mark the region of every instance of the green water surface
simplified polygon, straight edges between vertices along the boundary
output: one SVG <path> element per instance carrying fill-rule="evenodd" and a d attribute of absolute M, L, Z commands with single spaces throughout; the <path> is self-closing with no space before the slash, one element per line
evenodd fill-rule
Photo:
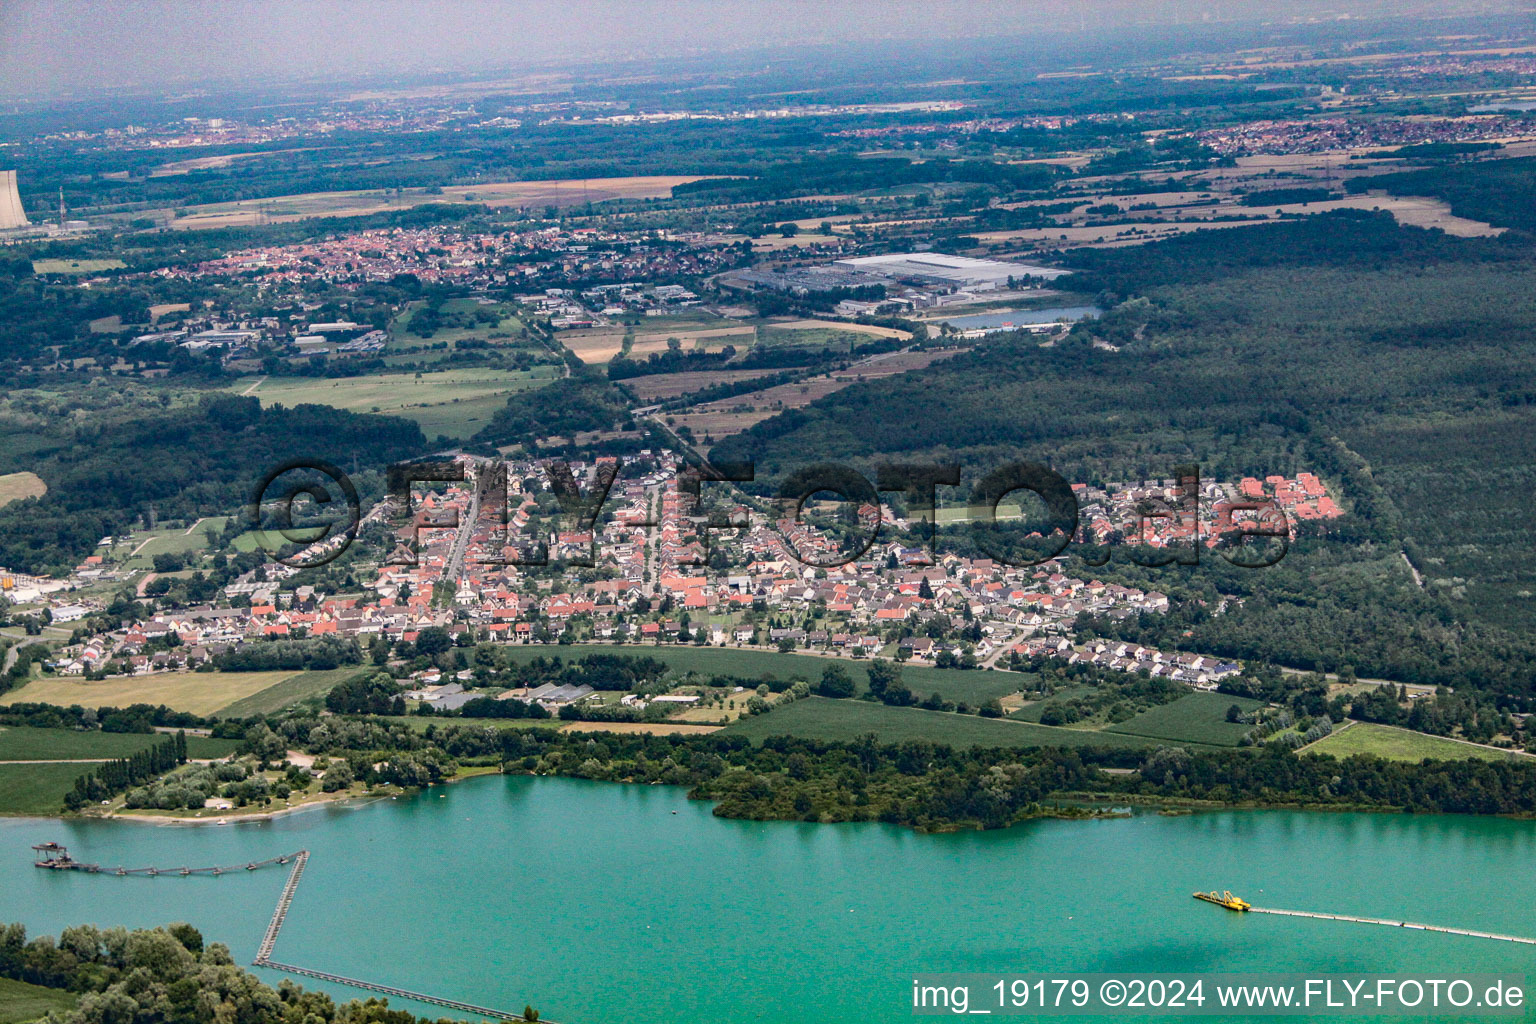
<path fill-rule="evenodd" d="M 250 962 L 288 869 L 210 877 L 113 877 L 36 870 L 28 847 L 36 841 L 64 841 L 78 858 L 107 864 L 178 866 L 247 861 L 305 848 L 313 852 L 274 956 L 284 962 L 508 1010 L 531 1004 L 560 1024 L 720 1024 L 767 1021 L 863 1022 L 910 1019 L 910 976 L 920 972 L 1142 971 L 1501 972 L 1536 975 L 1536 947 L 1348 923 L 1233 914 L 1190 899 L 1193 889 L 1230 888 L 1260 905 L 1409 920 L 1536 936 L 1532 905 L 1536 823 L 1471 817 L 1240 812 L 1093 821 L 1040 821 L 997 832 L 929 836 L 879 824 L 833 825 L 724 821 L 677 789 L 523 777 L 487 777 L 407 798 L 300 813 L 262 823 L 195 828 L 29 819 L 0 820 L 0 920 L 23 920 L 36 935 L 81 922 L 146 926 L 187 919 Z M 395 1000 L 394 1005 L 435 1017 L 445 1011 Z M 343 987 L 320 985 L 343 999 L 361 994 Z M 273 985 L 285 975 L 260 971 Z"/>

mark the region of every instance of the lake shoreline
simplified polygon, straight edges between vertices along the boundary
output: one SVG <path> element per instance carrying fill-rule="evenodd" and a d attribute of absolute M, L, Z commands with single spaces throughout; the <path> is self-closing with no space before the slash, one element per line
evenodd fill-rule
<path fill-rule="evenodd" d="M 1403 807 L 1286 802 L 1262 803 L 1250 801 L 1231 803 L 1155 795 L 1082 791 L 1061 791 L 1045 795 L 1040 807 L 1000 826 L 990 827 L 980 821 L 970 820 L 936 823 L 927 827 L 915 825 L 902 826 L 915 833 L 929 835 L 1006 830 L 1022 823 L 1045 819 L 1070 820 L 1097 820 L 1127 817 L 1113 812 L 1119 806 L 1186 812 L 1267 811 L 1321 812 L 1332 814 L 1396 815 L 1442 817 L 1449 812 L 1416 812 Z M 669 785 L 624 779 L 588 779 L 579 775 L 559 773 L 552 775 L 479 769 L 469 771 L 428 787 L 344 795 L 307 801 L 301 805 L 207 817 L 152 817 L 122 811 L 65 813 L 54 816 L 18 815 L 0 818 L 70 821 L 107 820 L 166 827 L 223 826 L 271 820 L 306 811 L 375 802 L 423 793 L 433 789 L 491 775 L 563 778 L 628 786 Z M 707 794 L 695 796 L 692 788 L 687 790 L 688 799 L 713 802 L 714 816 L 735 821 L 777 821 L 823 825 L 858 824 L 858 820 L 828 821 L 790 817 L 720 815 L 721 797 Z M 1483 815 L 1453 815 L 1524 821 L 1536 820 L 1536 814 L 1507 813 Z M 1045 804 L 1049 799 L 1113 805 L 1105 810 Z"/>

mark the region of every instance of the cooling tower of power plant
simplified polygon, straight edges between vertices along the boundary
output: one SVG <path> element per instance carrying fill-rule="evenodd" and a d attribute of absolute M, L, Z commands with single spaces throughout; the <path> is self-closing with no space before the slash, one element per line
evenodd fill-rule
<path fill-rule="evenodd" d="M 21 203 L 18 189 L 16 171 L 0 171 L 0 230 L 29 227 L 29 223 Z"/>

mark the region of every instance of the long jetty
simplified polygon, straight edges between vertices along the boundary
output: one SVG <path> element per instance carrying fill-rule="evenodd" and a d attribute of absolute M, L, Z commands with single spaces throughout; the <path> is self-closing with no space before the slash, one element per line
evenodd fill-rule
<path fill-rule="evenodd" d="M 1250 907 L 1248 912 L 1317 919 L 1344 921 L 1354 923 L 1385 926 L 1457 935 L 1532 945 L 1536 945 L 1536 938 L 1525 937 L 1395 920 L 1370 918 L 1348 915 L 1258 907 Z"/>
<path fill-rule="evenodd" d="M 116 876 L 203 875 L 215 876 L 240 871 L 253 871 L 267 866 L 287 864 L 301 853 L 295 853 L 263 860 L 231 865 L 196 867 L 150 867 L 129 868 L 125 867 L 105 868 L 98 864 L 76 861 L 66 855 L 37 861 L 37 866 L 53 870 L 65 870 L 96 874 L 108 874 Z"/>
<path fill-rule="evenodd" d="M 216 875 L 241 870 L 254 870 L 271 865 L 293 863 L 252 965 L 460 1011 L 485 1020 L 524 1022 L 524 1017 L 519 1014 L 278 962 L 271 957 L 310 855 L 307 849 L 290 854 L 238 865 L 195 868 L 127 868 L 103 869 L 99 865 L 77 861 L 70 857 L 66 848 L 55 843 L 47 843 L 32 847 L 41 855 L 35 866 L 47 869 L 77 871 L 91 874 L 136 875 Z M 545 1024 L 554 1024 L 542 1018 Z"/>
<path fill-rule="evenodd" d="M 309 856 L 309 850 L 303 850 L 297 853 L 290 873 L 258 950 L 254 963 L 258 965 L 266 964 L 274 947 L 290 906 Z"/>
<path fill-rule="evenodd" d="M 523 1017 L 517 1014 L 373 983 L 267 960 L 255 962 L 257 965 L 315 979 L 445 1007 L 469 1013 L 484 1018 L 509 1021 L 524 1021 Z"/>

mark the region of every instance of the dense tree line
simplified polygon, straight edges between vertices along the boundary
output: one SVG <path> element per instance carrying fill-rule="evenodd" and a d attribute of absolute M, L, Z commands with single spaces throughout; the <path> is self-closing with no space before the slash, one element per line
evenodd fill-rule
<path fill-rule="evenodd" d="M 41 936 L 28 941 L 23 924 L 0 924 L 0 977 L 80 994 L 78 1005 L 48 1018 L 55 1024 L 128 1024 L 132 1022 L 175 1022 L 179 1024 L 363 1024 L 428 1024 L 427 1019 L 389 1008 L 384 1000 L 352 1001 L 338 1005 L 324 992 L 306 991 L 287 979 L 274 989 L 235 965 L 227 946 L 206 942 L 198 930 L 183 922 L 149 930 L 100 929 L 90 924 L 66 928 L 57 937 Z"/>
<path fill-rule="evenodd" d="M 67 707 L 28 702 L 11 704 L 0 708 L 0 724 L 41 728 L 59 728 L 75 730 L 100 730 L 106 732 L 148 734 L 159 728 L 173 727 L 180 729 L 209 728 L 214 736 L 222 738 L 237 738 L 244 734 L 244 727 L 230 720 L 206 717 L 182 711 L 175 711 L 163 705 L 136 704 L 121 708 L 107 706 L 87 708 L 77 704 Z"/>
<path fill-rule="evenodd" d="M 360 675 L 337 685 L 330 690 L 325 699 L 326 710 L 339 714 L 403 715 L 407 711 L 400 687 L 388 673 L 375 673 L 370 675 Z"/>
<path fill-rule="evenodd" d="M 601 378 L 578 370 L 571 376 L 554 382 L 542 388 L 514 393 L 503 408 L 497 411 L 489 424 L 474 437 L 477 442 L 502 445 L 550 436 L 569 436 L 576 432 L 607 430 L 615 426 L 632 426 L 628 406 L 622 394 Z"/>
<path fill-rule="evenodd" d="M 68 810 L 78 810 L 88 804 L 98 802 L 162 775 L 187 761 L 187 745 L 185 731 L 179 731 L 173 736 L 145 750 L 136 752 L 127 758 L 106 762 L 90 773 L 77 778 L 73 788 L 66 798 L 65 805 Z"/>
<path fill-rule="evenodd" d="M 276 640 L 259 643 L 240 644 L 214 657 L 211 664 L 220 671 L 330 670 L 347 665 L 360 665 L 364 659 L 362 651 L 356 639 L 327 636 L 313 639 Z"/>
<path fill-rule="evenodd" d="M 244 506 L 261 475 L 300 455 L 350 462 L 375 470 L 423 450 L 425 441 L 416 423 L 402 418 L 359 415 L 319 405 L 261 408 L 258 399 L 214 394 L 192 406 L 115 421 L 85 421 L 81 426 L 60 425 L 44 431 L 41 450 L 34 452 L 26 465 L 48 484 L 47 494 L 0 507 L 0 564 L 23 571 L 60 573 L 74 566 L 104 536 L 127 531 L 152 505 L 160 516 L 192 519 Z"/>
<path fill-rule="evenodd" d="M 615 357 L 609 364 L 607 372 L 609 380 L 621 380 L 653 374 L 715 370 L 773 369 L 811 366 L 848 353 L 798 346 L 775 346 L 756 349 L 738 360 L 732 345 L 716 352 L 672 350 L 652 353 L 642 360 L 621 356 Z"/>

